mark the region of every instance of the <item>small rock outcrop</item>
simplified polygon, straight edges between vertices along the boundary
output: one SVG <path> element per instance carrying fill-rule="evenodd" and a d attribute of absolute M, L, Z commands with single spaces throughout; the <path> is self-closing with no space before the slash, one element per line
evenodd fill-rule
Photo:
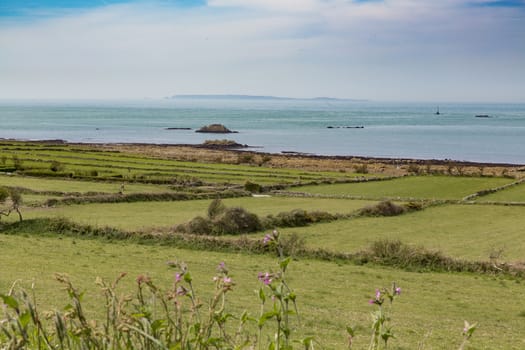
<path fill-rule="evenodd" d="M 196 132 L 205 133 L 221 133 L 225 134 L 226 133 L 237 133 L 237 131 L 233 131 L 221 124 L 209 124 L 211 125 L 204 126 L 197 130 L 196 131 Z"/>

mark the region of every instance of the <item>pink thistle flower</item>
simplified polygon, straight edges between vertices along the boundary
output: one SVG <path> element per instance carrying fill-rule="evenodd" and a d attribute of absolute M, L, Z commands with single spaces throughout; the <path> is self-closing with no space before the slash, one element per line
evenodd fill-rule
<path fill-rule="evenodd" d="M 396 295 L 400 295 L 401 293 L 401 289 L 400 287 L 396 287 L 394 293 Z"/>
<path fill-rule="evenodd" d="M 175 282 L 177 283 L 181 281 L 182 279 L 182 274 L 180 273 L 176 273 L 175 276 Z"/>
<path fill-rule="evenodd" d="M 273 238 L 270 234 L 266 234 L 263 239 L 263 244 L 265 244 L 265 245 L 272 241 L 273 239 Z"/>
<path fill-rule="evenodd" d="M 258 279 L 263 283 L 266 285 L 267 285 L 271 284 L 272 280 L 272 275 L 267 272 L 265 273 L 259 273 L 258 275 Z"/>
<path fill-rule="evenodd" d="M 224 276 L 223 281 L 225 284 L 230 284 L 232 283 L 232 279 L 229 277 L 225 277 Z"/>
<path fill-rule="evenodd" d="M 381 298 L 381 293 L 379 289 L 376 289 L 376 293 L 375 297 L 377 301 L 378 300 Z"/>

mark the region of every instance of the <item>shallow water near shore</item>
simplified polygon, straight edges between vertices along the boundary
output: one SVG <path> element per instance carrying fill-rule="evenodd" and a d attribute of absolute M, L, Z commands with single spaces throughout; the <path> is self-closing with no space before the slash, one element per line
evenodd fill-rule
<path fill-rule="evenodd" d="M 256 147 L 252 150 L 271 153 L 294 152 L 328 155 L 431 159 L 447 159 L 482 162 L 525 164 L 525 104 L 440 104 L 440 115 L 435 114 L 437 108 L 436 104 L 362 102 L 335 100 L 252 100 L 231 98 L 222 100 L 204 99 L 174 99 L 131 101 L 0 101 L 0 137 L 27 140 L 60 139 L 71 142 L 110 143 L 198 144 L 211 139 L 229 139 Z M 211 123 L 221 123 L 238 134 L 195 134 L 196 129 Z M 167 130 L 167 128 L 191 128 L 191 130 Z"/>

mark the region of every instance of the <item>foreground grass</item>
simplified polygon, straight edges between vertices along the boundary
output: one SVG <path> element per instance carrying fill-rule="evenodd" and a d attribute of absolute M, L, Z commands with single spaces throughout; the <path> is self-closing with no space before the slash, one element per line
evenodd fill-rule
<path fill-rule="evenodd" d="M 459 347 L 463 319 L 481 323 L 469 349 L 522 349 L 525 345 L 525 304 L 518 296 L 523 294 L 523 281 L 464 274 L 412 273 L 383 268 L 363 267 L 307 260 L 291 262 L 289 276 L 290 282 L 298 295 L 299 310 L 302 317 L 301 335 L 312 334 L 325 345 L 324 349 L 340 349 L 345 347 L 346 341 L 344 326 L 352 324 L 362 325 L 355 340 L 355 349 L 365 348 L 369 340 L 369 313 L 374 308 L 367 303 L 376 287 L 387 286 L 394 280 L 403 288 L 403 293 L 394 306 L 392 317 L 397 338 L 392 343 L 392 349 L 417 349 L 420 342 L 424 342 L 426 349 L 450 349 Z M 266 256 L 191 251 L 153 245 L 138 245 L 127 242 L 114 243 L 97 240 L 77 240 L 66 238 L 0 235 L 0 266 L 7 266 L 0 275 L 0 291 L 4 293 L 15 279 L 27 287 L 34 281 L 40 309 L 54 309 L 64 305 L 64 292 L 52 278 L 54 272 L 64 272 L 70 274 L 73 281 L 80 289 L 86 290 L 85 301 L 91 317 L 100 318 L 102 296 L 93 283 L 96 275 L 111 280 L 124 271 L 130 274 L 123 282 L 122 291 L 131 292 L 135 286 L 134 277 L 146 273 L 161 285 L 169 288 L 173 281 L 173 272 L 165 267 L 168 260 L 182 260 L 188 263 L 198 290 L 210 290 L 213 284 L 211 278 L 219 261 L 224 261 L 229 267 L 236 285 L 230 299 L 232 310 L 237 313 L 246 308 L 254 315 L 258 310 L 257 298 L 253 291 L 258 288 L 257 273 L 275 267 L 276 260 Z"/>
<path fill-rule="evenodd" d="M 459 200 L 469 195 L 485 189 L 489 189 L 497 187 L 513 182 L 513 179 L 501 178 L 475 177 L 430 176 L 411 176 L 409 177 L 399 178 L 385 181 L 381 181 L 326 185 L 314 185 L 298 187 L 294 187 L 292 191 L 326 195 L 340 195 L 353 196 L 374 199 L 407 199 L 411 198 L 416 199 L 446 199 Z"/>
<path fill-rule="evenodd" d="M 63 206 L 52 208 L 37 208 L 27 209 L 24 213 L 25 218 L 58 217 L 65 217 L 79 223 L 103 226 L 109 226 L 129 230 L 135 230 L 151 228 L 169 227 L 186 222 L 197 216 L 206 216 L 207 210 L 211 200 L 192 200 L 190 201 L 155 202 L 120 203 L 110 204 L 90 204 Z M 244 197 L 238 198 L 223 199 L 223 203 L 229 207 L 240 206 L 261 216 L 297 209 L 302 209 L 310 211 L 321 210 L 333 213 L 340 213 L 347 214 L 372 203 L 368 201 L 341 199 L 322 199 L 275 197 Z"/>

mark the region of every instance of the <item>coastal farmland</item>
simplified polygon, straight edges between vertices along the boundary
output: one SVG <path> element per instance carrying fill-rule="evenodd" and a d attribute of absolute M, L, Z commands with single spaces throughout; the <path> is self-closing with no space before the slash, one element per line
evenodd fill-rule
<path fill-rule="evenodd" d="M 480 323 L 467 349 L 522 349 L 525 345 L 525 303 L 520 299 L 525 283 L 522 230 L 525 225 L 525 194 L 519 167 L 483 166 L 486 174 L 410 171 L 410 165 L 379 166 L 370 160 L 334 160 L 331 166 L 326 160 L 305 159 L 303 169 L 297 156 L 288 164 L 281 158 L 244 152 L 195 150 L 207 154 L 200 160 L 179 159 L 167 150 L 166 156 L 132 152 L 124 145 L 120 151 L 98 146 L 3 141 L 0 150 L 0 186 L 18 191 L 24 200 L 21 209 L 24 219 L 21 223 L 16 216 L 2 217 L 0 232 L 0 267 L 0 293 L 7 293 L 14 281 L 28 289 L 34 282 L 39 309 L 49 310 L 63 307 L 64 290 L 53 280 L 53 273 L 67 273 L 78 288 L 86 291 L 85 307 L 90 318 L 101 319 L 103 299 L 94 283 L 97 276 L 111 281 L 124 271 L 128 273 L 120 288 L 132 295 L 137 275 L 147 275 L 167 289 L 173 282 L 173 272 L 166 267 L 166 260 L 186 261 L 204 300 L 208 300 L 211 279 L 219 262 L 226 262 L 236 284 L 229 300 L 232 313 L 239 314 L 244 310 L 256 315 L 259 307 L 254 290 L 259 289 L 258 272 L 276 268 L 276 258 L 258 246 L 263 236 L 274 229 L 279 230 L 294 257 L 288 272 L 290 286 L 296 293 L 301 322 L 294 322 L 293 329 L 298 338 L 312 335 L 327 349 L 340 349 L 346 346 L 345 326 L 358 325 L 353 347 L 360 349 L 368 346 L 371 305 L 367 303 L 377 289 L 395 282 L 404 290 L 393 307 L 391 316 L 396 336 L 391 342 L 393 349 L 442 348 L 459 348 L 464 320 Z M 256 231 L 239 234 L 193 234 L 177 229 L 197 216 L 208 217 L 211 202 L 218 197 L 226 208 L 242 208 L 256 215 L 263 222 Z M 404 263 L 381 255 L 371 247 L 380 242 L 394 246 L 399 241 L 412 254 L 426 254 L 451 265 L 421 260 Z"/>

